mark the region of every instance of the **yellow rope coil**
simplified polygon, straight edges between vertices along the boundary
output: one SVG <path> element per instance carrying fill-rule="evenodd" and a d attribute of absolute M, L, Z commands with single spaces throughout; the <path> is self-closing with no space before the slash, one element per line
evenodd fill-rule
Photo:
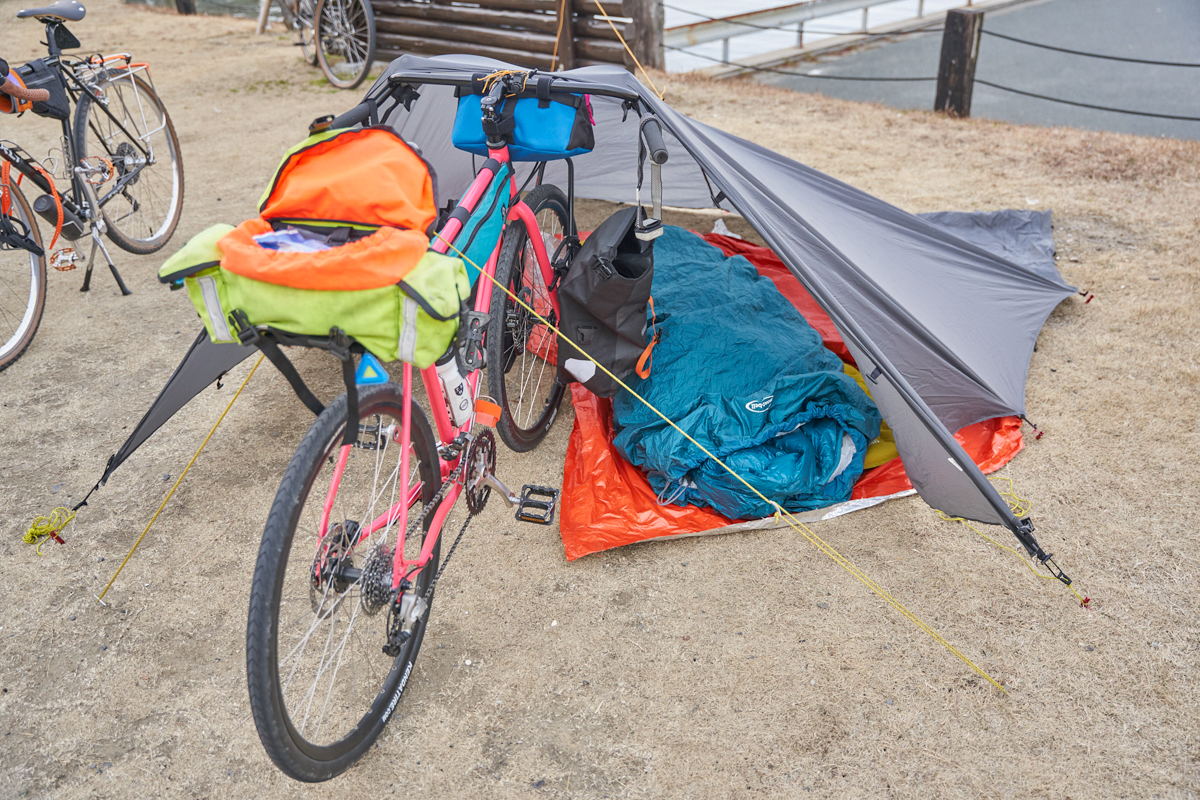
<path fill-rule="evenodd" d="M 77 513 L 63 507 L 58 507 L 53 510 L 49 516 L 41 516 L 37 517 L 23 536 L 23 541 L 28 544 L 37 544 L 36 553 L 42 556 L 41 546 L 52 537 L 61 543 L 59 536 Z"/>
<path fill-rule="evenodd" d="M 489 281 L 535 317 L 562 341 L 570 345 L 676 431 L 763 501 L 776 508 L 776 517 L 783 521 L 893 608 L 1003 693 L 1007 693 L 1004 687 L 896 599 L 789 512 L 765 496 L 738 473 L 713 454 L 659 410 L 586 352 L 576 342 L 565 336 L 544 317 L 499 282 L 438 233 L 434 236 L 441 240 L 448 248 L 486 277 Z"/>

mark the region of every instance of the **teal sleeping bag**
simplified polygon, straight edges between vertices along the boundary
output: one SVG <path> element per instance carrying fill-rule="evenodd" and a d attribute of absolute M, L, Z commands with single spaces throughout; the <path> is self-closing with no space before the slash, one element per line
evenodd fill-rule
<path fill-rule="evenodd" d="M 768 278 L 761 277 L 745 257 L 729 257 L 685 229 L 669 226 L 655 242 L 653 296 L 661 338 L 653 353 L 653 370 L 647 379 L 630 376 L 628 384 L 772 501 L 793 512 L 819 508 L 849 499 L 855 481 L 860 476 L 868 443 L 879 434 L 881 418 L 875 404 L 842 369 L 842 361 L 823 346 L 819 336 Z M 776 511 L 626 391 L 613 397 L 615 445 L 629 461 L 643 470 L 664 504 L 709 506 L 730 519 L 761 518 Z"/>

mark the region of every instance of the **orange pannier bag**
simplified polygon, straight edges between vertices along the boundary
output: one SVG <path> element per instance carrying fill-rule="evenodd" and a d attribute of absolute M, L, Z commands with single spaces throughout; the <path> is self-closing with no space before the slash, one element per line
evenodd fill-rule
<path fill-rule="evenodd" d="M 287 153 L 260 202 L 260 217 L 244 222 L 220 240 L 221 267 L 240 276 L 289 288 L 340 291 L 375 289 L 397 284 L 411 271 L 429 248 L 430 230 L 437 217 L 433 172 L 420 156 L 393 131 L 383 126 L 357 129 L 330 131 L 312 136 Z M 253 237 L 289 227 L 319 234 L 328 233 L 339 245 L 323 251 L 299 253 L 267 249 L 257 244 Z"/>

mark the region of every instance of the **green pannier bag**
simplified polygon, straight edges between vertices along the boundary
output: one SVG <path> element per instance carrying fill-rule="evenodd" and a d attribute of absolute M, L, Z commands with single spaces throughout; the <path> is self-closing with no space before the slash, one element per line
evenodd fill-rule
<path fill-rule="evenodd" d="M 472 291 L 463 261 L 427 249 L 437 215 L 433 173 L 420 156 L 391 129 L 380 126 L 316 133 L 286 153 L 259 205 L 260 216 L 235 227 L 218 224 L 196 235 L 160 268 L 159 281 L 186 289 L 213 342 L 237 342 L 240 327 L 271 328 L 294 334 L 327 337 L 333 328 L 341 329 L 382 361 L 404 360 L 422 369 L 434 363 L 454 341 L 463 304 Z M 273 249 L 280 234 L 318 240 L 320 245 L 307 249 Z"/>
<path fill-rule="evenodd" d="M 292 333 L 322 336 L 338 326 L 384 362 L 402 360 L 424 369 L 445 352 L 456 335 L 461 302 L 470 294 L 470 284 L 462 260 L 428 251 L 398 285 L 374 289 L 346 291 L 296 289 L 246 278 L 220 267 L 221 251 L 217 243 L 234 228 L 218 223 L 195 236 L 163 265 L 158 274 L 161 281 L 186 288 L 213 343 L 238 343 L 238 338 L 229 314 L 240 309 L 255 326 L 267 326 Z"/>

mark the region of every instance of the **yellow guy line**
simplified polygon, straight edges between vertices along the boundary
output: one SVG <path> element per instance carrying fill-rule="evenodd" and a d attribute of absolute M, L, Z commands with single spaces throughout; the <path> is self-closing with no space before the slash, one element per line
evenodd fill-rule
<path fill-rule="evenodd" d="M 1042 579 L 1063 582 L 1055 576 L 1040 573 L 1036 569 L 1022 553 L 991 538 L 978 529 L 967 520 L 961 517 L 952 517 L 939 510 L 935 513 L 944 520 L 961 523 L 967 528 L 994 545 L 1012 553 L 1025 565 L 1034 576 Z M 993 482 L 1000 480 L 1008 482 L 1009 487 L 1008 491 L 1000 492 L 1001 496 L 1007 499 L 1010 508 L 1016 516 L 1021 517 L 1026 516 L 1031 510 L 1031 504 L 1026 500 L 1017 496 L 1011 478 L 1005 477 L 992 478 Z M 1087 607 L 1091 598 L 1084 597 L 1076 590 L 1073 584 L 1064 584 L 1072 591 L 1080 602 L 1081 606 Z"/>
<path fill-rule="evenodd" d="M 764 495 L 730 467 L 694 439 L 664 414 L 581 348 L 577 343 L 565 336 L 546 319 L 487 273 L 439 234 L 434 234 L 460 257 L 488 278 L 491 282 L 555 333 L 559 340 L 569 344 L 653 412 L 676 431 L 720 466 L 758 497 L 775 508 L 777 517 L 803 536 L 819 550 L 845 569 L 861 583 L 1002 692 L 1006 693 L 1004 687 L 952 645 L 930 626 L 919 618 L 864 573 L 790 513 Z"/>
<path fill-rule="evenodd" d="M 599 0 L 593 0 L 601 15 L 608 23 L 616 36 L 648 82 L 653 90 L 661 101 L 665 93 L 659 91 L 647 72 L 628 45 L 615 24 L 604 9 Z"/>
<path fill-rule="evenodd" d="M 259 359 L 254 365 L 202 443 L 169 492 L 108 583 L 97 599 L 101 604 L 104 596 L 120 574 L 184 478 L 235 402 L 262 361 L 264 356 L 260 355 Z"/>

